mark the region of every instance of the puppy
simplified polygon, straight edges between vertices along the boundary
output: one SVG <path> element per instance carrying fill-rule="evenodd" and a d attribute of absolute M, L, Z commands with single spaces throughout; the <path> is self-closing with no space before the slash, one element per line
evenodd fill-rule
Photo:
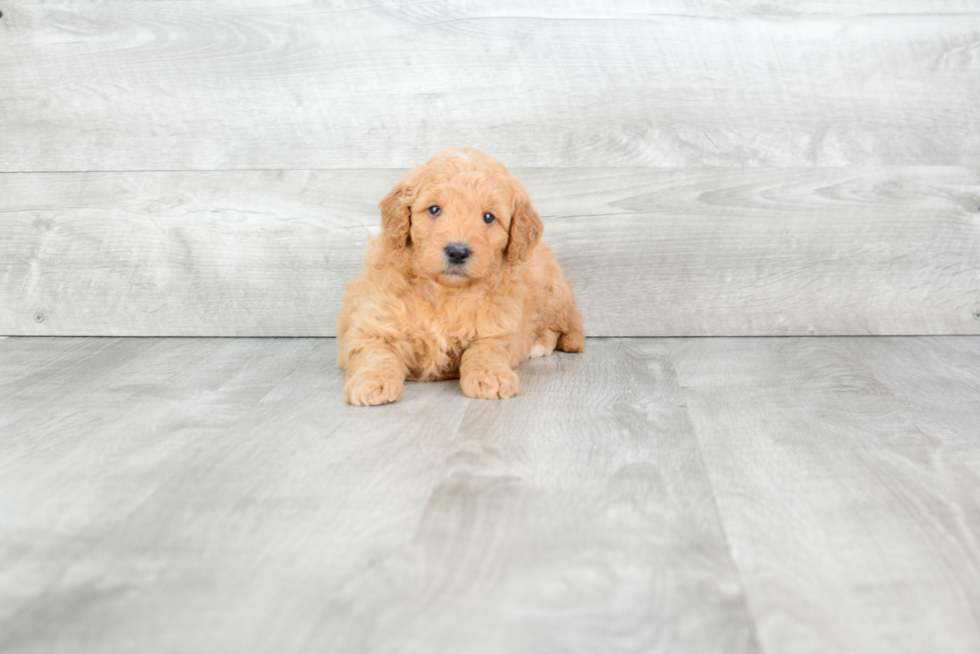
<path fill-rule="evenodd" d="M 472 398 L 509 398 L 519 393 L 519 378 L 512 369 L 529 357 L 549 356 L 555 348 L 568 352 L 581 352 L 585 346 L 582 318 L 563 272 L 548 247 L 540 242 L 544 227 L 521 182 L 495 159 L 472 148 L 439 151 L 429 162 L 410 171 L 380 203 L 382 233 L 373 240 L 360 278 L 349 284 L 338 322 L 339 366 L 347 371 L 344 397 L 353 405 L 379 405 L 399 399 L 405 380 L 424 381 L 459 378 L 463 392 Z"/>

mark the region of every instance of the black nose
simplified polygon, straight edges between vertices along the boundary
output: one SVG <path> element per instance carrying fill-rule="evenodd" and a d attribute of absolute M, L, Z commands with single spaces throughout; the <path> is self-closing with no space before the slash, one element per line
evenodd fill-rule
<path fill-rule="evenodd" d="M 463 264 L 470 256 L 472 252 L 469 246 L 464 243 L 453 242 L 446 245 L 444 249 L 445 255 L 448 261 L 452 264 L 456 265 Z"/>

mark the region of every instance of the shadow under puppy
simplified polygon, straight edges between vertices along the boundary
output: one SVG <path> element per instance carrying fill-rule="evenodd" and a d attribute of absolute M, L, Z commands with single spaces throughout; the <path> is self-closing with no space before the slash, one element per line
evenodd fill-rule
<path fill-rule="evenodd" d="M 354 405 L 378 405 L 398 400 L 405 380 L 425 381 L 459 377 L 463 392 L 472 398 L 507 398 L 518 394 L 519 378 L 512 369 L 527 358 L 550 355 L 555 348 L 568 352 L 581 352 L 585 346 L 582 320 L 569 285 L 552 252 L 540 241 L 544 227 L 523 186 L 499 161 L 477 150 L 466 148 L 440 151 L 427 163 L 410 171 L 380 203 L 383 233 L 373 240 L 360 278 L 349 284 L 338 322 L 339 366 L 347 371 L 344 399 Z"/>

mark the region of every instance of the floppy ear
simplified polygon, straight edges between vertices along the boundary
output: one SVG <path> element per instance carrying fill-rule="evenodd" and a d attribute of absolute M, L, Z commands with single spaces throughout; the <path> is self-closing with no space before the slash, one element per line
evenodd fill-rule
<path fill-rule="evenodd" d="M 509 229 L 509 240 L 506 252 L 506 261 L 510 264 L 517 264 L 528 260 L 543 234 L 544 227 L 539 215 L 531 205 L 529 197 L 525 189 L 518 183 L 515 189 L 515 206 Z"/>
<path fill-rule="evenodd" d="M 392 250 L 404 249 L 409 242 L 411 225 L 411 205 L 415 198 L 420 178 L 417 168 L 409 172 L 381 201 L 378 206 L 381 212 L 382 235 L 385 245 Z"/>

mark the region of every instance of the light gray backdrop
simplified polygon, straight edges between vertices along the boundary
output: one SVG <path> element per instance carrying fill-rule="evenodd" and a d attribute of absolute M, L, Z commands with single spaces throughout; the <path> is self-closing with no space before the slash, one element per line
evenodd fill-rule
<path fill-rule="evenodd" d="M 211 335 L 333 335 L 344 283 L 358 274 L 368 237 L 378 229 L 377 202 L 404 171 L 445 146 L 472 145 L 498 157 L 524 178 L 546 223 L 546 236 L 573 282 L 591 336 L 980 333 L 980 163 L 980 0 L 843 1 L 773 0 L 764 3 L 711 1 L 395 2 L 133 2 L 17 2 L 0 8 L 0 334 Z"/>

